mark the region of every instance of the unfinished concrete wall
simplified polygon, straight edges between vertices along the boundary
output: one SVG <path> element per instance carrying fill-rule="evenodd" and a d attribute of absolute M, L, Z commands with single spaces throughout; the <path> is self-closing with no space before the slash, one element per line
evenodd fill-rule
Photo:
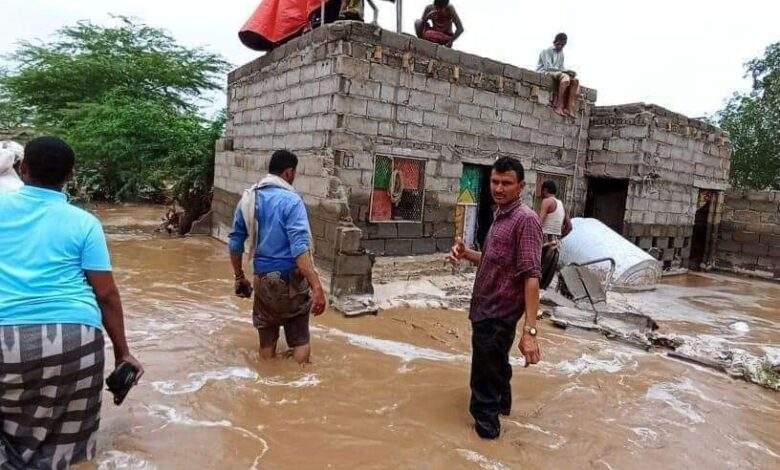
<path fill-rule="evenodd" d="M 537 172 L 569 176 L 568 185 L 581 184 L 590 110 L 596 97 L 595 90 L 584 90 L 587 100 L 581 108 L 585 118 L 564 118 L 553 113 L 550 105 L 552 81 L 544 75 L 360 23 L 352 24 L 349 34 L 339 45 L 341 53 L 335 63 L 334 72 L 344 78 L 343 86 L 334 100 L 334 110 L 339 116 L 338 127 L 332 133 L 331 147 L 335 155 L 335 173 L 348 188 L 352 219 L 364 231 L 366 247 L 377 254 L 398 255 L 430 253 L 449 250 L 453 240 L 455 208 L 464 163 L 491 165 L 498 156 L 511 156 L 520 159 L 528 170 L 526 178 L 529 184 L 526 202 L 530 203 Z M 388 222 L 372 223 L 369 217 L 375 161 L 377 155 L 419 159 L 425 161 L 424 208 L 422 221 L 397 223 Z M 574 178 L 576 168 L 580 177 Z"/>
<path fill-rule="evenodd" d="M 700 189 L 713 191 L 716 198 L 710 223 L 717 227 L 719 209 L 722 199 L 721 191 L 726 189 L 731 153 L 730 143 L 726 134 L 716 127 L 699 120 L 691 119 L 658 106 L 639 103 L 626 105 L 595 108 L 590 122 L 589 145 L 586 174 L 590 177 L 628 180 L 628 190 L 623 229 L 623 235 L 662 260 L 666 268 L 686 267 L 690 253 L 694 219 L 700 199 Z"/>
<path fill-rule="evenodd" d="M 302 157 L 302 170 L 296 184 L 308 205 L 319 258 L 336 260 L 339 246 L 352 247 L 354 243 L 341 243 L 332 232 L 338 223 L 354 224 L 362 230 L 361 247 L 381 255 L 420 254 L 450 249 L 455 231 L 455 206 L 464 163 L 490 165 L 497 157 L 505 155 L 518 158 L 526 165 L 529 203 L 538 173 L 567 176 L 568 207 L 582 200 L 584 165 L 590 109 L 595 99 L 595 90 L 584 89 L 583 118 L 563 118 L 553 113 L 550 105 L 552 81 L 546 76 L 361 23 L 341 22 L 314 31 L 229 74 L 229 116 L 225 140 L 218 144 L 214 204 L 214 234 L 224 239 L 239 192 L 265 172 L 270 154 L 278 148 L 289 148 Z M 369 216 L 376 156 L 424 160 L 422 214 L 418 221 L 372 223 Z M 323 207 L 325 201 L 340 200 L 336 214 Z M 365 264 L 359 266 L 344 266 L 347 272 L 359 272 Z"/>
<path fill-rule="evenodd" d="M 333 26 L 293 40 L 262 57 L 230 73 L 228 79 L 228 116 L 225 135 L 217 144 L 213 205 L 213 236 L 224 240 L 229 232 L 236 204 L 243 190 L 258 181 L 267 171 L 271 154 L 278 149 L 287 149 L 296 153 L 300 159 L 295 185 L 307 205 L 315 244 L 315 255 L 320 264 L 331 269 L 331 294 L 370 290 L 371 261 L 361 246 L 361 232 L 351 223 L 345 191 L 334 172 L 334 154 L 329 148 L 330 133 L 339 127 L 338 115 L 333 112 L 333 98 L 342 88 L 342 78 L 334 72 L 339 51 L 335 41 L 344 35 L 345 29 Z"/>
<path fill-rule="evenodd" d="M 747 273 L 780 280 L 780 191 L 734 191 L 726 192 L 723 213 L 718 238 L 715 264 L 717 268 L 729 271 Z"/>

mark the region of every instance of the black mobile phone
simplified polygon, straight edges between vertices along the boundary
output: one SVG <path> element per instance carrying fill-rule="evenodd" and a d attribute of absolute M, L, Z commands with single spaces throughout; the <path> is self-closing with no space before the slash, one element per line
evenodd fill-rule
<path fill-rule="evenodd" d="M 129 391 L 135 383 L 138 372 L 135 366 L 127 362 L 122 362 L 117 367 L 108 377 L 106 380 L 107 389 L 114 395 L 114 404 L 119 405 L 123 402 Z"/>

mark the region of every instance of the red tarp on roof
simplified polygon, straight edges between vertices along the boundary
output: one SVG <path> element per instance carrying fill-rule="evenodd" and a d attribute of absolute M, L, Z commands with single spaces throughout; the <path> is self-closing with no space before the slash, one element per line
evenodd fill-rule
<path fill-rule="evenodd" d="M 254 50 L 269 50 L 302 32 L 308 23 L 310 15 L 321 8 L 321 0 L 263 0 L 249 19 L 239 32 L 239 37 L 243 44 Z M 340 7 L 340 0 L 327 0 L 328 11 L 336 8 L 335 14 L 338 15 L 338 7 Z"/>

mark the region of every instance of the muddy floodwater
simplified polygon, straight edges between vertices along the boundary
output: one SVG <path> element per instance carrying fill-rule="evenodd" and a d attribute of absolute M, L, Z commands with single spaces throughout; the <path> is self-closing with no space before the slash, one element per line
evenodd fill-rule
<path fill-rule="evenodd" d="M 257 360 L 257 337 L 250 320 L 250 301 L 235 298 L 225 245 L 208 237 L 172 238 L 151 232 L 162 211 L 158 208 L 112 207 L 96 211 L 106 225 L 115 271 L 124 301 L 128 334 L 132 349 L 146 366 L 146 376 L 119 408 L 105 394 L 97 460 L 81 468 L 191 469 L 196 468 L 484 468 L 592 468 L 617 469 L 700 468 L 780 468 L 780 400 L 776 392 L 699 367 L 604 339 L 596 333 L 555 329 L 548 323 L 541 323 L 542 363 L 532 368 L 515 367 L 513 380 L 514 406 L 510 417 L 502 418 L 503 433 L 496 442 L 483 441 L 473 432 L 468 407 L 470 325 L 464 311 L 396 309 L 375 316 L 347 319 L 332 310 L 313 320 L 313 363 L 303 369 L 285 357 L 265 364 Z M 721 276 L 692 274 L 665 280 L 659 290 L 631 300 L 656 307 L 661 328 L 691 334 L 715 336 L 759 352 L 780 345 L 780 285 Z"/>

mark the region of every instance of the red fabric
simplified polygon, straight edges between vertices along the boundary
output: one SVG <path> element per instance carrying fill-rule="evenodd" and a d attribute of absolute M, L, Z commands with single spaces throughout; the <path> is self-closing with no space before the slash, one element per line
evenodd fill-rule
<path fill-rule="evenodd" d="M 430 28 L 423 31 L 423 39 L 439 44 L 443 45 L 447 45 L 452 40 L 453 36 L 449 34 Z"/>
<path fill-rule="evenodd" d="M 300 32 L 307 25 L 309 16 L 315 11 L 321 8 L 321 0 L 263 0 L 249 19 L 240 30 L 239 35 L 244 44 L 254 49 L 266 50 Z"/>

